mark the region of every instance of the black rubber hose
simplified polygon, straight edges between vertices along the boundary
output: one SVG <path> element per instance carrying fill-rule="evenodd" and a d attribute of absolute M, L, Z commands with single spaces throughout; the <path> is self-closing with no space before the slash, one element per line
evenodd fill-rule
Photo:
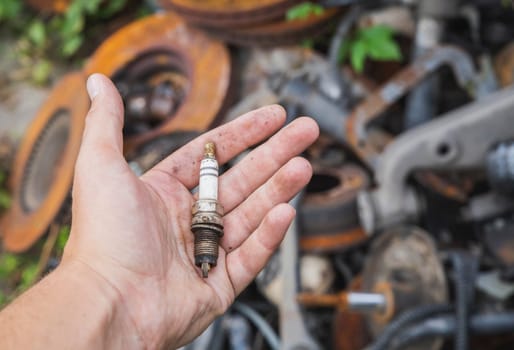
<path fill-rule="evenodd" d="M 456 305 L 455 309 L 456 315 L 456 332 L 454 340 L 454 350 L 468 350 L 469 346 L 469 333 L 468 335 L 470 309 L 474 299 L 475 279 L 478 266 L 476 258 L 465 252 L 451 252 L 450 258 L 453 265 L 455 277 L 455 300 Z"/>
<path fill-rule="evenodd" d="M 455 315 L 444 315 L 426 320 L 403 330 L 391 343 L 389 350 L 396 350 L 401 349 L 407 346 L 420 341 L 436 337 L 450 337 L 456 334 L 457 330 L 457 321 Z M 469 329 L 472 334 L 480 335 L 497 334 L 514 331 L 514 313 L 501 313 L 474 315 L 470 318 Z"/>
<path fill-rule="evenodd" d="M 431 304 L 429 305 L 425 305 L 412 309 L 406 311 L 394 319 L 385 329 L 375 341 L 368 349 L 371 350 L 389 350 L 389 344 L 394 337 L 406 327 L 418 322 L 435 316 L 453 311 L 453 306 L 446 304 Z"/>
<path fill-rule="evenodd" d="M 492 188 L 501 194 L 514 194 L 514 143 L 503 143 L 499 145 L 487 155 L 486 163 L 487 177 Z"/>

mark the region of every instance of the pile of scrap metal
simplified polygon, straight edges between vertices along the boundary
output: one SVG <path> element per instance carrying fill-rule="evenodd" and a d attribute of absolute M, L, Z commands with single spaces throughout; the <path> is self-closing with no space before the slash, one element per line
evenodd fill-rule
<path fill-rule="evenodd" d="M 10 251 L 24 251 L 43 235 L 60 211 L 69 209 L 69 191 L 88 102 L 85 90 L 85 76 L 96 71 L 112 77 L 125 101 L 125 154 L 135 172 L 142 173 L 179 146 L 205 130 L 264 104 L 280 103 L 287 108 L 289 121 L 301 114 L 313 116 L 322 130 L 321 138 L 304 154 L 313 164 L 314 176 L 304 192 L 292 201 L 299 214 L 277 254 L 227 313 L 212 324 L 188 349 L 402 349 L 502 349 L 514 346 L 514 234 L 514 153 L 514 42 L 514 9 L 497 1 L 419 0 L 377 1 L 327 0 L 317 2 L 326 8 L 321 15 L 286 22 L 285 11 L 303 1 L 289 0 L 230 1 L 159 0 L 163 12 L 132 23 L 107 39 L 90 58 L 83 70 L 64 77 L 40 111 L 20 145 L 12 176 L 13 206 L 1 222 L 3 246 Z M 384 24 L 394 28 L 406 58 L 401 65 L 368 61 L 363 75 L 338 62 L 339 51 L 356 27 Z M 332 41 L 320 41 L 315 50 L 284 44 L 298 43 L 319 33 Z"/>

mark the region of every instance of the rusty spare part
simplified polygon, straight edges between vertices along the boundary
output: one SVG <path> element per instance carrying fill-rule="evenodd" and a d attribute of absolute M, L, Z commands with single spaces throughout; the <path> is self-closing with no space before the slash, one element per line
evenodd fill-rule
<path fill-rule="evenodd" d="M 297 4 L 303 2 L 300 0 L 246 0 L 242 1 L 222 0 L 210 0 L 206 1 L 192 0 L 158 0 L 159 5 L 166 10 L 173 10 L 184 18 L 189 22 L 203 26 L 207 26 L 215 28 L 237 28 L 249 26 L 280 18 L 285 14 L 288 9 Z"/>
<path fill-rule="evenodd" d="M 28 5 L 35 9 L 43 12 L 54 13 L 64 13 L 68 8 L 72 1 L 73 0 L 24 0 Z"/>
<path fill-rule="evenodd" d="M 201 268 L 203 278 L 207 278 L 210 270 L 217 265 L 219 246 L 219 241 L 223 234 L 223 209 L 221 205 L 218 201 L 218 183 L 219 167 L 216 158 L 216 145 L 212 142 L 207 142 L 204 148 L 204 156 L 200 163 L 198 199 L 194 205 L 192 211 L 192 217 L 191 230 L 194 235 L 194 249 L 195 265 Z"/>
<path fill-rule="evenodd" d="M 307 307 L 335 307 L 352 311 L 365 313 L 374 312 L 383 312 L 387 307 L 387 298 L 384 294 L 378 293 L 352 292 L 348 292 L 344 291 L 337 294 L 326 294 L 300 293 L 297 297 L 298 302 Z"/>
<path fill-rule="evenodd" d="M 176 15 L 171 13 L 153 15 L 129 24 L 112 35 L 98 48 L 86 65 L 84 70 L 87 75 L 96 72 L 102 73 L 112 78 L 119 85 L 122 95 L 126 96 L 125 104 L 128 105 L 128 117 L 136 120 L 145 114 L 150 114 L 152 120 L 141 130 L 141 123 L 125 137 L 125 151 L 129 153 L 142 144 L 156 137 L 176 131 L 204 131 L 212 124 L 225 103 L 230 82 L 231 67 L 229 53 L 223 44 L 210 38 L 203 32 L 190 27 Z"/>
<path fill-rule="evenodd" d="M 203 28 L 213 36 L 228 43 L 243 46 L 260 46 L 264 47 L 288 45 L 301 43 L 302 40 L 314 37 L 322 33 L 329 28 L 333 21 L 340 12 L 338 9 L 330 9 L 319 15 L 312 15 L 308 18 L 289 21 L 281 19 L 281 20 L 249 27 L 224 29 L 208 27 Z"/>
<path fill-rule="evenodd" d="M 379 118 L 385 111 L 430 74 L 443 66 L 449 66 L 452 70 L 459 85 L 473 93 L 474 87 L 474 80 L 476 75 L 472 60 L 464 51 L 452 46 L 442 46 L 432 50 L 427 54 L 417 59 L 409 66 L 397 73 L 394 77 L 355 107 L 345 121 L 345 134 L 348 143 L 361 158 L 369 164 L 373 165 L 380 150 L 373 144 L 369 142 L 367 135 L 371 123 Z"/>
<path fill-rule="evenodd" d="M 13 170 L 11 177 L 12 199 L 11 207 L 0 223 L 4 248 L 9 251 L 20 252 L 28 249 L 37 239 L 43 235 L 61 208 L 71 188 L 75 163 L 78 154 L 81 141 L 85 117 L 89 108 L 89 100 L 85 87 L 85 76 L 81 73 L 72 73 L 63 77 L 38 112 L 34 120 L 30 125 L 22 140 L 15 158 Z"/>
<path fill-rule="evenodd" d="M 337 308 L 336 311 L 333 322 L 333 336 L 335 349 L 340 350 L 362 350 L 371 340 L 369 332 L 366 325 L 365 315 L 362 313 L 352 312 L 344 308 Z M 348 288 L 348 292 L 358 292 L 362 291 L 362 280 L 360 276 L 352 280 Z"/>
<path fill-rule="evenodd" d="M 494 67 L 500 83 L 502 87 L 505 87 L 514 84 L 514 43 L 511 43 L 501 50 L 499 54 L 495 57 Z"/>
<path fill-rule="evenodd" d="M 448 113 L 410 131 L 404 133 L 388 146 L 377 162 L 375 173 L 378 189 L 371 191 L 363 191 L 358 195 L 359 214 L 366 231 L 372 233 L 402 223 L 416 221 L 422 210 L 423 202 L 408 184 L 408 178 L 415 169 L 424 169 L 454 171 L 484 169 L 487 154 L 498 142 L 514 139 L 514 131 L 504 126 L 514 123 L 514 89 L 510 88 L 496 93 Z"/>
<path fill-rule="evenodd" d="M 378 336 L 389 322 L 404 311 L 421 305 L 432 304 L 444 304 L 448 298 L 447 284 L 442 264 L 438 256 L 435 244 L 430 236 L 419 228 L 399 228 L 387 232 L 380 236 L 374 243 L 367 257 L 362 278 L 362 286 L 363 290 L 381 291 L 390 290 L 394 301 L 394 309 L 384 313 L 374 313 L 367 317 L 368 326 L 373 336 Z M 430 342 L 429 346 L 422 349 L 433 349 L 434 342 Z"/>
<path fill-rule="evenodd" d="M 299 210 L 299 221 L 301 225 L 300 245 L 302 249 L 309 251 L 316 251 L 323 252 L 344 250 L 362 242 L 368 238 L 361 229 L 357 209 L 356 197 L 358 192 L 367 188 L 370 183 L 369 177 L 363 169 L 356 165 L 347 165 L 340 167 L 323 167 L 315 164 L 312 178 L 306 189 L 306 193 L 302 204 Z"/>

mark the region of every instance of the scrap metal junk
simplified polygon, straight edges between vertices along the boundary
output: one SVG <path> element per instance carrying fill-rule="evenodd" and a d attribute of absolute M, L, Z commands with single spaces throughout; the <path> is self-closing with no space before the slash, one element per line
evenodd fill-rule
<path fill-rule="evenodd" d="M 140 175 L 168 154 L 209 128 L 265 104 L 280 103 L 287 109 L 289 121 L 304 113 L 317 120 L 323 135 L 303 155 L 313 163 L 313 178 L 303 192 L 291 202 L 298 214 L 281 247 L 234 306 L 188 347 L 192 349 L 218 348 L 289 349 L 422 349 L 512 348 L 514 284 L 514 199 L 514 156 L 514 53 L 511 32 L 514 10 L 484 1 L 424 0 L 395 3 L 327 0 L 307 3 L 297 0 L 230 1 L 226 0 L 158 0 L 164 12 L 135 22 L 109 37 L 90 58 L 82 71 L 65 77 L 43 107 L 22 141 L 11 180 L 14 196 L 13 206 L 1 222 L 5 248 L 21 252 L 35 242 L 45 231 L 67 199 L 84 117 L 89 104 L 84 88 L 85 76 L 98 71 L 111 77 L 121 93 L 125 107 L 124 147 L 133 171 Z M 366 47 L 370 33 L 380 33 L 385 23 L 398 30 L 393 37 L 403 57 L 400 62 L 380 62 L 379 45 Z M 351 61 L 366 53 L 363 73 L 339 61 L 340 49 L 348 53 Z M 287 11 L 297 5 L 304 9 L 323 6 L 321 13 L 307 13 L 302 19 L 286 20 Z M 310 48 L 297 45 L 323 31 L 325 35 Z M 214 265 L 216 235 L 209 243 L 209 258 L 203 263 Z M 230 51 L 221 41 L 235 45 Z M 221 168 L 233 166 L 237 159 Z M 288 44 L 295 46 L 264 47 Z"/>
<path fill-rule="evenodd" d="M 137 151 L 152 141 L 180 131 L 179 141 L 185 142 L 189 139 L 181 136 L 204 131 L 213 124 L 227 97 L 231 73 L 230 58 L 226 47 L 221 43 L 208 37 L 202 32 L 192 28 L 175 15 L 169 13 L 151 16 L 124 27 L 107 39 L 92 56 L 82 71 L 65 76 L 56 86 L 25 134 L 18 151 L 11 179 L 13 205 L 2 219 L 1 228 L 4 249 L 16 252 L 27 250 L 44 234 L 65 203 L 70 191 L 74 167 L 80 144 L 85 119 L 89 104 L 85 84 L 87 76 L 95 72 L 106 74 L 117 84 L 122 93 L 125 106 L 124 150 L 128 159 L 138 156 Z M 145 107 L 133 107 L 139 104 Z"/>

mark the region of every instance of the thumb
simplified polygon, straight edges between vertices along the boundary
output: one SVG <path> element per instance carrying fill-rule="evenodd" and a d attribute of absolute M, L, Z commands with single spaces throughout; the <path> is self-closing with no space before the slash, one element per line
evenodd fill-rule
<path fill-rule="evenodd" d="M 77 161 L 77 169 L 79 174 L 81 170 L 89 171 L 96 166 L 103 168 L 110 165 L 115 165 L 126 164 L 123 154 L 123 138 L 122 133 L 124 116 L 122 100 L 115 86 L 106 76 L 99 74 L 92 74 L 87 81 L 87 90 L 91 100 L 91 106 L 85 120 L 85 124 L 80 152 Z"/>

